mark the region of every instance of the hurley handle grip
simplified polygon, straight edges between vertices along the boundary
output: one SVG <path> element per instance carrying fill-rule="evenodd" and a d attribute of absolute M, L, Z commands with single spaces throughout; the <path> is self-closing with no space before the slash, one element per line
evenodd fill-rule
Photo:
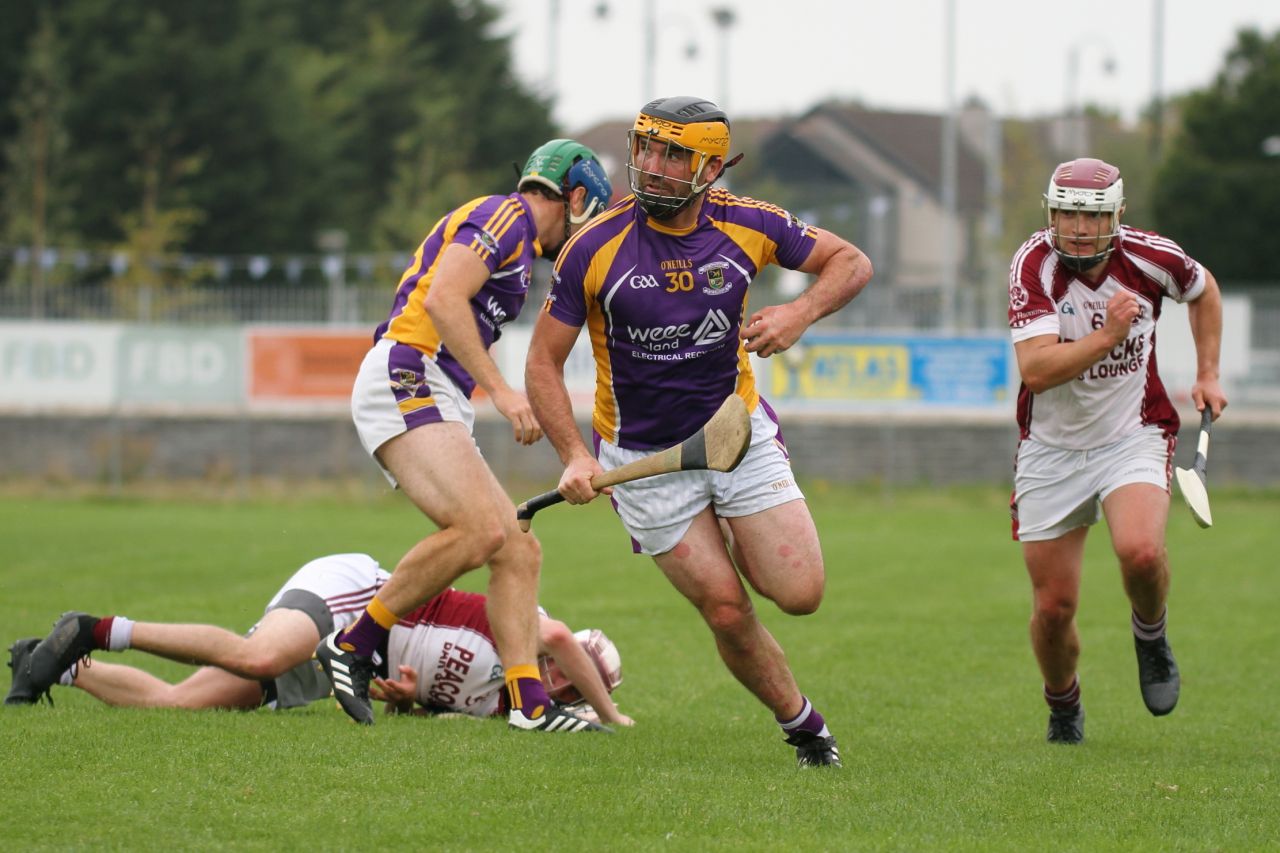
<path fill-rule="evenodd" d="M 1193 469 L 1203 477 L 1207 467 L 1207 456 L 1212 420 L 1212 411 L 1207 401 L 1202 414 L 1197 450 L 1193 464 Z"/>
<path fill-rule="evenodd" d="M 525 532 L 529 531 L 533 516 L 540 510 L 564 501 L 566 499 L 557 490 L 552 490 L 529 499 L 521 503 L 517 508 L 517 518 L 520 529 Z"/>

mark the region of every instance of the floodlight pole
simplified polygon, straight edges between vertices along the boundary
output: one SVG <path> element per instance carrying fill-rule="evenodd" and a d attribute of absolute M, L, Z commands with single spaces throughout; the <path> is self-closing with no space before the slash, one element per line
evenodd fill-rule
<path fill-rule="evenodd" d="M 1163 139 L 1164 123 L 1163 73 L 1164 59 L 1164 0 L 1153 0 L 1152 57 L 1152 80 L 1150 156 L 1153 161 L 1158 160 Z"/>
<path fill-rule="evenodd" d="M 940 194 L 944 213 L 942 252 L 941 324 L 944 331 L 954 333 L 956 325 L 957 269 L 956 257 L 957 245 L 957 130 L 955 87 L 956 65 L 956 17 L 955 0 L 945 0 L 944 48 L 944 72 L 945 112 L 942 125 L 941 180 Z"/>
<path fill-rule="evenodd" d="M 654 0 L 643 0 L 643 50 L 642 73 L 642 92 L 641 103 L 647 103 L 657 97 L 655 89 L 656 43 L 656 26 Z"/>
<path fill-rule="evenodd" d="M 719 81 L 719 105 L 722 110 L 729 111 L 729 33 L 736 20 L 736 15 L 733 9 L 727 6 L 711 8 L 710 14 L 719 32 L 719 67 L 718 71 Z"/>

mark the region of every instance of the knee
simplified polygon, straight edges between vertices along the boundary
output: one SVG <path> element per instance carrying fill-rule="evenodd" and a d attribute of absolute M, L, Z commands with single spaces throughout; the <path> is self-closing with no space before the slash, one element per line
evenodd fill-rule
<path fill-rule="evenodd" d="M 517 533 L 507 537 L 501 549 L 495 553 L 490 563 L 490 569 L 510 575 L 518 575 L 531 578 L 536 582 L 540 570 L 542 555 L 540 543 L 534 535 L 526 533 Z"/>
<path fill-rule="evenodd" d="M 240 659 L 236 668 L 238 674 L 245 678 L 261 681 L 273 679 L 278 677 L 290 669 L 299 662 L 283 660 L 280 656 L 265 650 L 261 651 L 251 650 Z"/>
<path fill-rule="evenodd" d="M 770 597 L 781 610 L 788 615 L 806 615 L 814 613 L 821 603 L 824 591 L 824 583 L 821 577 L 799 582 L 792 582 L 781 594 Z"/>
<path fill-rule="evenodd" d="M 463 528 L 458 529 L 463 561 L 467 571 L 484 565 L 507 545 L 508 539 L 504 525 L 497 518 L 491 519 L 479 519 Z"/>
<path fill-rule="evenodd" d="M 1163 570 L 1166 558 L 1166 550 L 1162 542 L 1154 541 L 1128 543 L 1116 551 L 1124 574 L 1131 580 L 1148 581 L 1156 580 Z"/>
<path fill-rule="evenodd" d="M 1051 631 L 1056 631 L 1064 629 L 1071 624 L 1075 617 L 1077 606 L 1077 600 L 1072 597 L 1060 594 L 1041 594 L 1036 596 L 1035 603 L 1034 618 L 1037 623 Z"/>
<path fill-rule="evenodd" d="M 726 639 L 738 636 L 748 629 L 755 618 L 753 609 L 749 600 L 738 602 L 719 601 L 705 604 L 700 608 L 704 619 L 711 630 L 719 638 Z"/>

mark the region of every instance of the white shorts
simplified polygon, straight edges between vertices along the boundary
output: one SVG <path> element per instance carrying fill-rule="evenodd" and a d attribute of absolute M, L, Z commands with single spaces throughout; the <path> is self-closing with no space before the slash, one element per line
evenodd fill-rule
<path fill-rule="evenodd" d="M 311 618 L 321 637 L 350 626 L 365 609 L 374 595 L 389 577 L 373 558 L 363 554 L 340 554 L 323 557 L 309 562 L 296 571 L 270 601 L 264 612 L 280 609 L 298 610 Z M 331 692 L 330 683 L 316 660 L 312 658 L 283 673 L 275 679 L 263 683 L 264 705 L 277 709 L 296 707 L 328 697 Z M 247 634 L 251 635 L 258 629 L 256 624 Z"/>
<path fill-rule="evenodd" d="M 374 595 L 390 576 L 372 557 L 364 554 L 338 554 L 318 558 L 305 564 L 292 575 L 270 601 L 264 612 L 283 605 L 287 607 L 290 600 L 301 600 L 294 592 L 307 593 L 322 600 L 333 622 L 325 632 L 320 624 L 322 637 L 335 630 L 342 630 L 352 624 L 365 609 Z"/>
<path fill-rule="evenodd" d="M 394 477 L 377 458 L 376 450 L 393 438 L 419 426 L 446 421 L 462 423 L 470 434 L 473 430 L 475 413 L 471 402 L 435 362 L 413 347 L 383 337 L 370 349 L 359 368 L 354 384 L 351 403 L 353 420 L 360 439 L 367 452 L 377 461 L 384 475 L 393 487 L 397 485 Z"/>
<path fill-rule="evenodd" d="M 685 471 L 646 478 L 614 486 L 613 503 L 639 553 L 657 555 L 672 550 L 685 535 L 694 517 L 710 504 L 720 518 L 746 516 L 804 497 L 796 483 L 785 447 L 781 441 L 777 423 L 769 417 L 762 404 L 751 415 L 752 435 L 750 448 L 740 464 L 733 472 Z M 604 469 L 611 469 L 650 452 L 625 449 L 601 440 L 597 456 Z"/>
<path fill-rule="evenodd" d="M 1110 445 L 1088 450 L 1071 450 L 1052 447 L 1027 438 L 1019 445 L 1015 467 L 1014 497 L 1011 505 L 1014 539 L 1022 541 L 1042 541 L 1056 539 L 1077 528 L 1096 524 L 1101 519 L 1101 502 L 1118 487 L 1143 482 L 1169 491 L 1176 438 L 1167 438 L 1158 427 L 1148 426 Z"/>

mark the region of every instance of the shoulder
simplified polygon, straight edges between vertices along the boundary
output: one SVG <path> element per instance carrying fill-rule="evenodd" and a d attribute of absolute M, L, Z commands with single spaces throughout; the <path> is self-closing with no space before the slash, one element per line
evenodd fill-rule
<path fill-rule="evenodd" d="M 1052 261 L 1056 256 L 1047 227 L 1032 234 L 1014 253 L 1011 264 L 1011 274 L 1019 276 L 1029 271 L 1034 273 L 1038 277 L 1039 272 L 1047 261 Z"/>
<path fill-rule="evenodd" d="M 560 268 L 567 262 L 587 262 L 606 246 L 614 241 L 635 224 L 636 208 L 634 196 L 627 196 L 591 220 L 567 241 L 556 262 L 556 269 Z"/>
<path fill-rule="evenodd" d="M 1172 262 L 1184 263 L 1190 258 L 1178 243 L 1153 231 L 1146 231 L 1122 224 L 1119 235 L 1119 245 L 1123 252 L 1128 255 L 1163 265 Z"/>
<path fill-rule="evenodd" d="M 1197 298 L 1204 281 L 1203 268 L 1174 241 L 1154 232 L 1122 226 L 1119 240 L 1120 268 L 1128 274 L 1130 286 L 1139 286 L 1143 280 L 1148 281 L 1179 301 Z"/>
<path fill-rule="evenodd" d="M 714 187 L 708 191 L 703 210 L 710 219 L 761 228 L 775 227 L 800 229 L 802 232 L 813 228 L 779 205 L 745 196 L 738 196 L 723 188 Z"/>

